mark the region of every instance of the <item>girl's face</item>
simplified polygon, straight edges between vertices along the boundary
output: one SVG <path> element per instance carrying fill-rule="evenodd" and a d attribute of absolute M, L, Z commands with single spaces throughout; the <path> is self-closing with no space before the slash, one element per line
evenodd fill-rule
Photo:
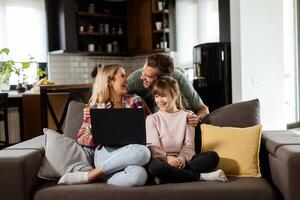
<path fill-rule="evenodd" d="M 175 112 L 179 109 L 177 109 L 175 99 L 177 98 L 173 98 L 170 93 L 166 92 L 166 94 L 162 95 L 157 95 L 159 94 L 154 95 L 155 101 L 160 110 L 167 112 Z"/>
<path fill-rule="evenodd" d="M 120 68 L 115 75 L 113 79 L 113 80 L 110 81 L 110 85 L 113 92 L 117 95 L 123 95 L 127 93 L 127 83 L 128 85 L 127 76 L 125 70 L 122 68 Z"/>

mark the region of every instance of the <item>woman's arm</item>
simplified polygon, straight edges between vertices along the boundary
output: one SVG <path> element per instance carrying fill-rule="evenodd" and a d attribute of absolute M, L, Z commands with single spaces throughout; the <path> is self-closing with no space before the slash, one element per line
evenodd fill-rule
<path fill-rule="evenodd" d="M 162 147 L 161 144 L 159 137 L 159 134 L 154 121 L 153 117 L 151 115 L 147 117 L 146 122 L 146 131 L 147 141 L 147 145 L 151 152 L 151 159 L 160 158 L 164 160 L 166 159 L 166 153 Z"/>
<path fill-rule="evenodd" d="M 151 111 L 150 110 L 143 99 L 143 98 L 137 95 L 134 95 L 132 105 L 133 108 L 143 108 L 144 112 L 144 114 L 145 120 L 147 116 L 151 114 Z"/>
<path fill-rule="evenodd" d="M 83 111 L 84 113 L 84 117 L 82 125 L 77 134 L 77 141 L 80 145 L 92 147 L 95 146 L 93 140 L 93 138 L 91 132 L 91 126 L 90 115 L 89 111 L 88 113 L 85 111 L 90 109 L 86 107 Z"/>

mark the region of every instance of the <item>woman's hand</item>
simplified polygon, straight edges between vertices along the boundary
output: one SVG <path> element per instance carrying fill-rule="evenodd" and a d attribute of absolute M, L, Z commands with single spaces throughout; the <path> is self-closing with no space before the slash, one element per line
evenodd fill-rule
<path fill-rule="evenodd" d="M 193 112 L 191 111 L 189 111 L 187 118 L 187 124 L 193 127 L 196 127 L 200 121 L 200 117 Z"/>
<path fill-rule="evenodd" d="M 85 120 L 89 118 L 90 118 L 90 106 L 89 108 L 88 106 L 84 108 L 83 111 L 83 120 Z"/>
<path fill-rule="evenodd" d="M 176 157 L 172 156 L 166 156 L 166 160 L 168 164 L 174 167 L 179 168 L 179 167 L 181 164 L 181 163 Z"/>

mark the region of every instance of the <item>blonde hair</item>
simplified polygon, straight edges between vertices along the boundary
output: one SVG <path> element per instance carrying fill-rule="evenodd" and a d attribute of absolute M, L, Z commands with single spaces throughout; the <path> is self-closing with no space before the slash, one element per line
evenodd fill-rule
<path fill-rule="evenodd" d="M 156 81 L 152 90 L 152 94 L 155 95 L 163 96 L 167 96 L 167 94 L 170 94 L 173 99 L 175 99 L 175 101 L 177 109 L 183 109 L 182 99 L 181 98 L 179 86 L 176 80 L 173 78 L 169 76 L 163 76 Z"/>
<path fill-rule="evenodd" d="M 89 101 L 89 106 L 92 107 L 96 105 L 97 104 L 105 103 L 109 100 L 110 96 L 109 86 L 108 84 L 110 80 L 113 80 L 118 70 L 124 66 L 117 64 L 109 64 L 111 65 L 106 65 L 98 69 L 98 72 L 94 82 L 92 95 Z"/>

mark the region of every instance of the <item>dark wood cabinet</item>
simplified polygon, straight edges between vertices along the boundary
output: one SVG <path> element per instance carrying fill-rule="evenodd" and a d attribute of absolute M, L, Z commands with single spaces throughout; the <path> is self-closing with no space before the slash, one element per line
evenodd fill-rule
<path fill-rule="evenodd" d="M 47 19 L 49 47 L 50 52 L 56 51 L 60 53 L 68 52 L 73 53 L 78 53 L 90 55 L 115 55 L 122 56 L 148 54 L 154 52 L 167 52 L 170 50 L 176 50 L 175 31 L 175 0 L 163 0 L 164 9 L 159 9 L 157 0 L 130 0 L 126 1 L 84 0 L 46 0 Z M 162 27 L 159 31 L 156 26 L 157 22 L 162 22 Z"/>
<path fill-rule="evenodd" d="M 152 32 L 151 9 L 151 0 L 130 0 L 128 4 L 128 21 L 129 43 L 129 49 L 132 54 L 147 54 L 152 52 Z"/>

